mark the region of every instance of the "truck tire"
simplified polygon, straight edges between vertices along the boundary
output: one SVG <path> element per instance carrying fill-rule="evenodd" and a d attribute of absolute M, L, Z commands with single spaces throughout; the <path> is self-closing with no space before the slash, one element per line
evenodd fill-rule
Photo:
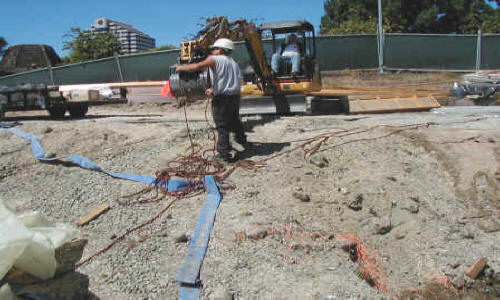
<path fill-rule="evenodd" d="M 53 105 L 55 106 L 48 107 L 47 110 L 49 112 L 50 116 L 57 118 L 63 118 L 66 112 L 66 108 L 64 106 L 58 105 Z"/>
<path fill-rule="evenodd" d="M 88 105 L 82 104 L 75 104 L 77 105 L 72 105 L 68 106 L 68 110 L 70 114 L 71 117 L 76 118 L 83 118 L 88 111 Z"/>

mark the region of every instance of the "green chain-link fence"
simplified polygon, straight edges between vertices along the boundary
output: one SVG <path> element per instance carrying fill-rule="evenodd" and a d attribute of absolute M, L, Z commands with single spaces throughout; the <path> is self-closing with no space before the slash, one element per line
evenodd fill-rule
<path fill-rule="evenodd" d="M 500 35 L 442 35 L 420 34 L 385 34 L 383 39 L 384 43 L 383 64 L 384 69 L 406 70 L 473 71 L 477 69 L 500 69 L 500 61 L 497 56 L 500 51 Z M 23 83 L 41 83 L 59 85 L 67 84 L 90 83 L 165 80 L 169 78 L 169 68 L 176 63 L 179 53 L 177 49 L 157 52 L 115 57 L 88 62 L 57 67 L 42 69 L 6 76 L 0 78 L 0 85 L 11 85 Z M 377 44 L 377 35 L 335 35 L 316 37 L 317 51 L 317 61 L 322 71 L 331 71 L 347 69 L 373 69 L 379 67 Z M 242 68 L 249 64 L 249 58 L 245 45 L 237 42 L 236 48 L 232 55 Z M 265 40 L 264 45 L 268 59 L 272 53 L 272 44 L 271 40 Z"/>

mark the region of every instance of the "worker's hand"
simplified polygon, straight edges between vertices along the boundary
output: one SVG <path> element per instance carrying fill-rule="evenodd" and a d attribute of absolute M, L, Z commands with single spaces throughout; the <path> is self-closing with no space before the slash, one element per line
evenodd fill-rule
<path fill-rule="evenodd" d="M 207 97 L 212 98 L 213 96 L 213 89 L 210 88 L 206 90 L 205 93 Z"/>
<path fill-rule="evenodd" d="M 184 66 L 182 65 L 176 65 L 176 71 L 180 72 L 178 71 L 184 71 Z"/>

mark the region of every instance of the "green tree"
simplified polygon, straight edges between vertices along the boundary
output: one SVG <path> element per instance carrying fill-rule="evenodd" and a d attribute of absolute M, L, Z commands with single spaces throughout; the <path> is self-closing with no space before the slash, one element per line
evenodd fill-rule
<path fill-rule="evenodd" d="M 393 32 L 451 33 L 474 33 L 481 28 L 485 32 L 498 32 L 500 25 L 498 11 L 493 10 L 484 0 L 422 0 L 418 1 L 410 0 L 382 0 L 383 14 L 383 26 L 386 31 Z M 329 0 L 324 2 L 325 13 L 321 21 L 321 34 L 344 33 L 375 33 L 377 28 L 378 0 Z"/>
<path fill-rule="evenodd" d="M 500 33 L 500 10 L 497 9 L 492 11 L 487 14 L 485 14 L 482 21 L 481 28 L 484 33 Z"/>
<path fill-rule="evenodd" d="M 63 36 L 66 40 L 63 45 L 63 49 L 71 51 L 69 57 L 62 60 L 71 63 L 79 62 L 89 60 L 93 60 L 113 56 L 119 53 L 122 44 L 119 41 L 112 33 L 108 32 L 94 33 L 87 30 L 83 31 L 79 28 L 72 28 L 69 32 Z"/>
<path fill-rule="evenodd" d="M 4 49 L 8 44 L 4 38 L 2 37 L 0 37 L 0 57 L 3 56 L 3 55 L 5 51 Z"/>
<path fill-rule="evenodd" d="M 483 0 L 438 0 L 440 12 L 445 15 L 439 19 L 439 24 L 441 29 L 440 32 L 446 33 L 450 32 L 463 33 L 475 33 L 477 30 L 482 28 L 483 24 L 484 18 L 493 13 L 493 9 Z M 497 18 L 497 27 L 500 27 L 500 22 Z"/>

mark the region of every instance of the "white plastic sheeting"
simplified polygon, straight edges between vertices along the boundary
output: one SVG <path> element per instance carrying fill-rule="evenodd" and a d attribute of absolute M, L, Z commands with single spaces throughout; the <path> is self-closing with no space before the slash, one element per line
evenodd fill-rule
<path fill-rule="evenodd" d="M 13 266 L 39 278 L 45 280 L 53 277 L 57 266 L 55 255 L 55 249 L 70 241 L 76 236 L 77 230 L 71 226 L 65 224 L 55 223 L 49 221 L 39 213 L 35 212 L 28 213 L 17 216 L 6 208 L 0 200 L 0 279 L 4 277 L 9 270 Z"/>

